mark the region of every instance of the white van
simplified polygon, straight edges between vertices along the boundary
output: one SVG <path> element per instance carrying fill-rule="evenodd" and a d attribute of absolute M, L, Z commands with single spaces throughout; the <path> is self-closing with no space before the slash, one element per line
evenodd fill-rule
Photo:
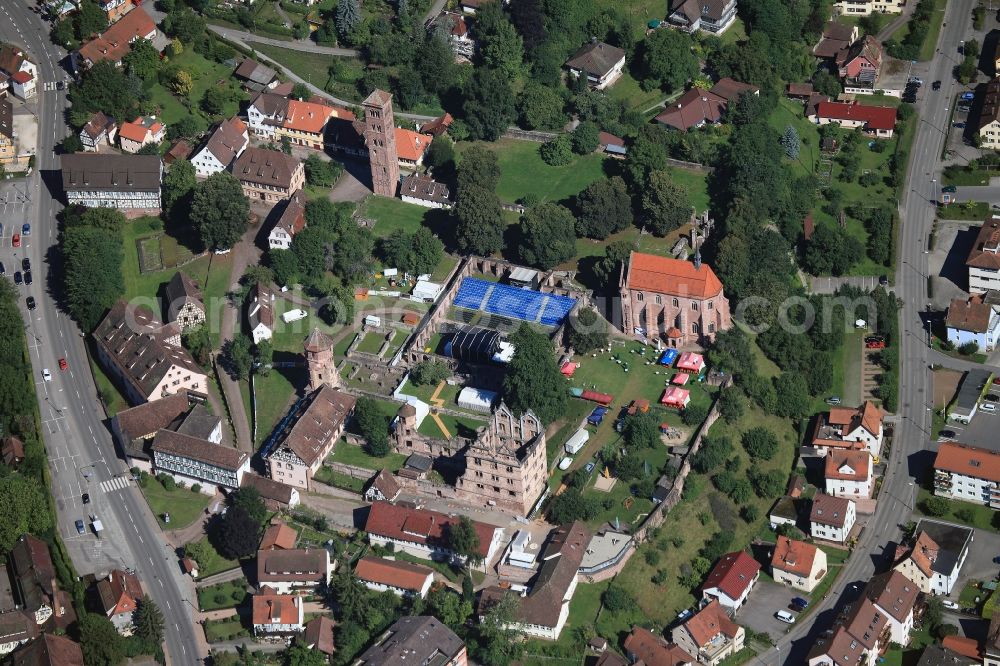
<path fill-rule="evenodd" d="M 780 610 L 775 613 L 775 617 L 779 620 L 786 623 L 790 624 L 794 624 L 795 620 L 795 616 L 791 613 L 786 610 Z"/>

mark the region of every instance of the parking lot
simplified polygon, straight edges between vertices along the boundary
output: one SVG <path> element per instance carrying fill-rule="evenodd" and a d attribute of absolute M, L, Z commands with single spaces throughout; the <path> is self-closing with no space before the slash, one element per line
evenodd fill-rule
<path fill-rule="evenodd" d="M 993 451 L 1000 452 L 1000 439 L 996 435 L 997 429 L 1000 425 L 1000 384 L 994 384 L 988 393 L 968 425 L 955 422 L 948 422 L 941 431 L 951 431 L 955 433 L 954 437 L 939 436 L 940 440 L 950 439 L 957 442 Z M 990 412 L 981 408 L 985 404 L 992 404 L 997 405 L 997 411 Z"/>
<path fill-rule="evenodd" d="M 765 633 L 776 639 L 786 633 L 792 625 L 786 624 L 775 617 L 776 612 L 780 610 L 787 610 L 791 612 L 789 605 L 792 599 L 797 596 L 806 597 L 801 591 L 767 580 L 762 579 L 757 582 L 746 603 L 736 614 L 736 619 L 738 623 L 757 632 Z"/>

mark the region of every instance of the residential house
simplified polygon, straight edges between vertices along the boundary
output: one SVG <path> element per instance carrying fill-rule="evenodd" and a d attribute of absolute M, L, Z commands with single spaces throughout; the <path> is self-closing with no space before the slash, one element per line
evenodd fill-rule
<path fill-rule="evenodd" d="M 150 446 L 153 456 L 153 466 L 158 473 L 166 473 L 178 480 L 191 485 L 198 484 L 205 493 L 214 494 L 215 486 L 231 489 L 240 488 L 242 476 L 250 470 L 250 455 L 234 448 L 182 433 L 164 429 L 157 432 Z"/>
<path fill-rule="evenodd" d="M 816 640 L 809 654 L 808 661 L 809 666 L 876 666 L 882 653 L 887 649 L 891 640 L 891 630 L 886 615 L 865 597 L 845 616 L 839 618 L 830 638 L 822 637 Z"/>
<path fill-rule="evenodd" d="M 812 544 L 778 535 L 776 544 L 771 561 L 771 574 L 775 582 L 787 585 L 808 593 L 813 591 L 819 584 L 828 571 L 827 557 L 825 552 Z"/>
<path fill-rule="evenodd" d="M 693 666 L 696 662 L 695 658 L 686 652 L 676 644 L 668 642 L 662 637 L 642 627 L 633 626 L 623 645 L 629 664 L 643 664 L 651 666 Z"/>
<path fill-rule="evenodd" d="M 670 7 L 667 20 L 671 25 L 690 33 L 702 31 L 718 35 L 726 31 L 734 23 L 737 12 L 737 0 L 671 0 Z"/>
<path fill-rule="evenodd" d="M 835 122 L 845 129 L 852 129 L 861 128 L 865 133 L 874 138 L 887 139 L 892 137 L 897 119 L 897 112 L 896 108 L 868 105 L 855 102 L 846 103 L 826 101 L 822 101 L 817 104 L 815 112 L 807 116 L 808 121 L 823 125 Z"/>
<path fill-rule="evenodd" d="M 118 300 L 95 330 L 93 336 L 98 358 L 105 370 L 120 386 L 131 403 L 136 404 L 153 401 L 178 393 L 196 392 L 202 394 L 207 393 L 207 380 L 204 372 L 180 344 L 180 327 L 175 324 L 161 324 L 149 308 Z"/>
<path fill-rule="evenodd" d="M 17 160 L 17 154 L 16 137 L 13 119 L 13 108 L 12 103 L 8 100 L 6 94 L 0 95 L 0 164 L 10 170 Z"/>
<path fill-rule="evenodd" d="M 990 621 L 983 647 L 983 666 L 1000 666 L 1000 613 L 995 613 Z"/>
<path fill-rule="evenodd" d="M 197 176 L 206 177 L 227 170 L 249 145 L 249 136 L 247 126 L 239 117 L 234 117 L 220 123 L 207 138 L 190 159 L 195 168 Z"/>
<path fill-rule="evenodd" d="M 256 136 L 262 139 L 271 140 L 275 138 L 276 128 L 281 125 L 287 113 L 289 98 L 263 90 L 251 102 L 247 110 L 247 122 L 251 132 Z"/>
<path fill-rule="evenodd" d="M 754 558 L 744 551 L 738 551 L 724 554 L 711 570 L 701 588 L 703 601 L 716 600 L 731 613 L 735 613 L 746 601 L 758 579 L 761 566 Z"/>
<path fill-rule="evenodd" d="M 842 497 L 836 497 L 822 493 L 817 493 L 812 500 L 812 507 L 810 515 L 810 535 L 815 538 L 842 543 L 847 543 L 856 520 L 856 506 L 853 501 Z"/>
<path fill-rule="evenodd" d="M 982 294 L 992 290 L 1000 290 L 1000 215 L 991 215 L 980 228 L 966 261 L 968 272 L 969 293 Z"/>
<path fill-rule="evenodd" d="M 7 467 L 15 467 L 25 460 L 24 442 L 13 434 L 0 440 L 0 458 Z"/>
<path fill-rule="evenodd" d="M 252 488 L 258 492 L 269 510 L 276 511 L 297 506 L 300 501 L 299 491 L 295 488 L 251 472 L 243 476 L 241 487 Z"/>
<path fill-rule="evenodd" d="M 79 644 L 64 636 L 44 632 L 40 637 L 21 646 L 13 652 L 11 666 L 84 666 L 83 652 Z"/>
<path fill-rule="evenodd" d="M 81 130 L 79 136 L 85 152 L 97 152 L 102 145 L 109 146 L 113 143 L 117 135 L 117 123 L 111 118 L 100 112 L 95 112 Z"/>
<path fill-rule="evenodd" d="M 289 249 L 295 235 L 306 226 L 305 213 L 305 197 L 302 190 L 297 190 L 287 201 L 282 212 L 268 236 L 268 249 Z"/>
<path fill-rule="evenodd" d="M 817 57 L 833 61 L 838 69 L 845 59 L 850 46 L 858 41 L 860 34 L 858 26 L 831 20 L 826 23 L 820 40 L 814 48 L 812 53 Z"/>
<path fill-rule="evenodd" d="M 440 12 L 430 24 L 429 29 L 433 31 L 440 31 L 446 36 L 453 51 L 456 55 L 466 58 L 471 58 L 475 51 L 476 41 L 470 32 L 468 22 L 462 13 L 444 10 Z"/>
<path fill-rule="evenodd" d="M 295 529 L 284 522 L 275 518 L 265 530 L 261 538 L 258 550 L 289 550 L 294 548 L 298 535 Z"/>
<path fill-rule="evenodd" d="M 786 88 L 786 96 L 790 99 L 802 101 L 808 100 L 812 95 L 814 93 L 813 84 L 808 82 L 802 83 L 793 83 L 788 84 Z"/>
<path fill-rule="evenodd" d="M 447 186 L 434 180 L 427 175 L 414 173 L 406 176 L 402 180 L 400 188 L 400 198 L 405 202 L 431 208 L 449 209 L 453 206 Z"/>
<path fill-rule="evenodd" d="M 896 14 L 901 13 L 903 8 L 906 4 L 906 0 L 836 0 L 834 4 L 834 10 L 846 16 L 864 16 L 875 13 L 892 14 Z"/>
<path fill-rule="evenodd" d="M 912 547 L 900 546 L 897 550 L 896 562 L 894 568 L 916 584 L 924 594 L 946 595 L 951 594 L 968 554 L 975 532 L 970 528 L 924 519 L 917 524 Z"/>
<path fill-rule="evenodd" d="M 117 21 L 135 7 L 133 0 L 98 0 L 100 9 L 105 12 L 109 25 Z"/>
<path fill-rule="evenodd" d="M 182 271 L 177 271 L 168 283 L 165 289 L 165 295 L 167 303 L 167 320 L 178 325 L 182 331 L 199 326 L 205 322 L 205 309 L 201 292 L 191 278 Z"/>
<path fill-rule="evenodd" d="M 165 137 L 166 127 L 163 123 L 157 120 L 155 116 L 141 116 L 130 122 L 123 123 L 118 130 L 119 147 L 126 153 L 134 154 L 147 145 L 161 143 Z"/>
<path fill-rule="evenodd" d="M 286 137 L 292 145 L 304 146 L 318 150 L 322 150 L 324 145 L 324 136 L 328 120 L 337 115 L 337 111 L 333 107 L 318 103 L 289 99 L 283 120 L 280 126 L 275 127 L 275 137 L 279 140 Z"/>
<path fill-rule="evenodd" d="M 625 63 L 625 51 L 619 48 L 594 39 L 581 47 L 565 64 L 573 78 L 585 76 L 590 87 L 599 90 L 603 90 L 615 83 L 622 74 Z"/>
<path fill-rule="evenodd" d="M 415 168 L 422 165 L 424 156 L 430 146 L 431 140 L 428 136 L 412 130 L 396 127 L 394 129 L 398 163 L 402 167 Z"/>
<path fill-rule="evenodd" d="M 656 117 L 656 122 L 681 131 L 686 131 L 694 127 L 700 127 L 706 124 L 715 124 L 721 121 L 729 104 L 736 102 L 741 95 L 748 94 L 759 96 L 759 87 L 737 81 L 731 78 L 723 77 L 708 91 L 697 87 L 691 88 Z"/>
<path fill-rule="evenodd" d="M 345 423 L 352 413 L 357 398 L 337 390 L 325 384 L 294 408 L 293 417 L 283 421 L 284 425 L 271 436 L 272 445 L 263 456 L 267 463 L 271 479 L 292 486 L 307 489 L 314 473 L 331 452 L 343 432 Z"/>
<path fill-rule="evenodd" d="M 393 545 L 397 551 L 401 550 L 417 557 L 439 561 L 464 561 L 464 557 L 452 552 L 446 542 L 446 532 L 458 518 L 430 510 L 411 508 L 378 501 L 371 505 L 365 525 L 365 529 L 372 544 L 383 546 Z M 474 520 L 473 526 L 479 538 L 478 554 L 484 562 L 476 568 L 482 569 L 497 555 L 502 544 L 503 530 Z"/>
<path fill-rule="evenodd" d="M 698 252 L 693 262 L 637 252 L 633 252 L 623 266 L 620 278 L 620 290 L 622 313 L 622 326 L 625 333 L 644 339 L 660 339 L 672 348 L 695 345 L 714 340 L 716 333 L 732 326 L 729 303 L 723 292 L 723 285 L 710 266 L 701 262 Z"/>
<path fill-rule="evenodd" d="M 23 100 L 34 97 L 37 92 L 38 73 L 36 64 L 28 58 L 24 50 L 17 46 L 5 44 L 0 47 L 0 73 L 8 77 L 10 89 L 15 96 Z"/>
<path fill-rule="evenodd" d="M 32 616 L 37 625 L 43 625 L 51 620 L 56 627 L 64 628 L 76 619 L 69 595 L 58 588 L 55 570 L 47 544 L 43 541 L 29 534 L 22 534 L 15 543 L 8 555 L 8 570 L 16 593 L 17 607 Z"/>
<path fill-rule="evenodd" d="M 410 664 L 424 664 L 438 666 L 467 666 L 468 662 L 466 646 L 456 634 L 434 617 L 430 616 L 403 616 L 390 626 L 358 659 L 353 662 L 352 666 L 406 666 Z"/>
<path fill-rule="evenodd" d="M 987 83 L 978 122 L 978 132 L 980 139 L 980 147 L 984 149 L 1000 149 L 1000 78 L 993 78 Z"/>
<path fill-rule="evenodd" d="M 189 392 L 179 392 L 160 399 L 120 411 L 111 418 L 111 430 L 115 440 L 129 466 L 148 472 L 153 472 L 151 444 L 157 433 L 162 429 L 172 430 L 217 444 L 222 442 L 222 419 L 210 413 L 203 403 L 208 399 L 205 395 Z"/>
<path fill-rule="evenodd" d="M 364 496 L 365 501 L 370 502 L 382 501 L 387 502 L 394 502 L 399 495 L 401 487 L 392 474 L 383 468 L 373 477 L 365 491 Z"/>
<path fill-rule="evenodd" d="M 940 443 L 933 467 L 935 472 L 934 491 L 936 495 L 985 505 L 993 509 L 1000 509 L 1000 455 L 990 450 L 951 442 Z"/>
<path fill-rule="evenodd" d="M 162 162 L 157 155 L 117 155 L 82 153 L 60 155 L 62 183 L 68 205 L 116 208 L 128 215 L 159 215 L 161 199 Z"/>
<path fill-rule="evenodd" d="M 836 449 L 829 449 L 825 459 L 824 474 L 826 494 L 839 497 L 866 498 L 870 497 L 873 485 L 873 473 L 872 456 L 866 450 Z"/>
<path fill-rule="evenodd" d="M 417 596 L 424 599 L 430 589 L 434 579 L 434 570 L 422 565 L 413 564 L 405 561 L 399 561 L 367 556 L 362 558 L 356 563 L 354 573 L 355 577 L 370 589 L 378 591 L 390 591 L 399 596 L 408 597 Z"/>
<path fill-rule="evenodd" d="M 275 549 L 258 551 L 256 561 L 257 587 L 266 586 L 283 595 L 295 590 L 311 590 L 328 583 L 333 572 L 335 563 L 331 561 L 329 551 L 322 547 L 311 549 Z"/>
<path fill-rule="evenodd" d="M 881 43 L 873 36 L 867 35 L 851 45 L 839 64 L 839 74 L 845 85 L 852 88 L 874 89 L 881 71 L 883 60 L 883 49 Z"/>
<path fill-rule="evenodd" d="M 249 147 L 233 163 L 232 172 L 241 183 L 245 196 L 253 202 L 264 202 L 271 205 L 290 198 L 294 192 L 303 188 L 305 184 L 304 167 L 301 161 L 280 151 L 253 147 Z"/>
<path fill-rule="evenodd" d="M 952 299 L 946 315 L 947 340 L 957 347 L 974 342 L 980 351 L 993 351 L 1000 336 L 1000 315 L 994 307 L 985 302 L 982 294 L 974 294 L 968 298 L 960 297 Z"/>
<path fill-rule="evenodd" d="M 77 72 L 87 69 L 97 62 L 108 61 L 120 66 L 125 55 L 129 54 L 131 43 L 138 39 L 154 40 L 157 34 L 155 23 L 142 7 L 136 7 L 98 36 L 83 44 L 72 56 L 72 66 Z"/>
<path fill-rule="evenodd" d="M 280 634 L 286 635 L 301 632 L 304 627 L 304 607 L 301 596 L 276 593 L 274 589 L 264 585 L 256 594 L 252 595 L 252 628 L 255 636 Z"/>
<path fill-rule="evenodd" d="M 321 615 L 306 623 L 302 640 L 308 648 L 321 652 L 329 657 L 333 655 L 335 651 L 334 632 L 336 623 L 332 619 L 325 615 Z"/>
<path fill-rule="evenodd" d="M 254 344 L 259 344 L 262 340 L 271 340 L 274 330 L 274 305 L 275 295 L 272 286 L 259 282 L 248 293 L 247 321 Z"/>
<path fill-rule="evenodd" d="M 731 620 L 727 612 L 717 600 L 713 600 L 683 623 L 672 630 L 671 640 L 686 653 L 694 656 L 700 664 L 715 666 L 744 647 L 745 630 Z"/>
<path fill-rule="evenodd" d="M 9 654 L 20 646 L 39 637 L 39 628 L 31 614 L 18 610 L 0 613 L 0 656 Z"/>
<path fill-rule="evenodd" d="M 910 634 L 914 627 L 916 602 L 920 591 L 917 586 L 899 571 L 894 570 L 873 576 L 866 585 L 864 595 L 874 606 L 886 616 L 890 630 L 890 641 L 904 646 L 909 644 Z"/>
<path fill-rule="evenodd" d="M 139 579 L 135 574 L 119 569 L 113 569 L 105 579 L 100 580 L 97 584 L 97 592 L 104 612 L 121 635 L 128 636 L 132 635 L 134 627 L 133 620 L 133 614 L 143 597 L 143 593 Z"/>
<path fill-rule="evenodd" d="M 872 456 L 879 456 L 884 435 L 883 423 L 884 412 L 871 401 L 865 401 L 860 407 L 834 407 L 828 412 L 817 415 L 810 442 L 818 455 L 825 456 L 832 450 L 865 450 Z"/>
<path fill-rule="evenodd" d="M 234 76 L 246 90 L 256 92 L 273 89 L 279 82 L 276 71 L 270 67 L 250 58 L 245 58 L 239 65 L 234 72 Z"/>
<path fill-rule="evenodd" d="M 945 646 L 943 641 L 941 645 L 929 645 L 925 647 L 916 666 L 980 666 L 984 663 L 982 658 L 978 654 L 974 657 L 967 656 L 966 654 L 956 652 Z M 954 637 L 946 637 L 944 640 L 959 638 L 965 637 L 952 636 Z"/>
<path fill-rule="evenodd" d="M 193 151 L 192 147 L 185 139 L 178 139 L 173 143 L 164 156 L 164 162 L 168 167 L 178 160 L 188 160 Z"/>

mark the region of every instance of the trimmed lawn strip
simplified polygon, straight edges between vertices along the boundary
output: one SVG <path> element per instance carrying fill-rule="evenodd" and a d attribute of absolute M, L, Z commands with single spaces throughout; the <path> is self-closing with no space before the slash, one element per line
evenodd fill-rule
<path fill-rule="evenodd" d="M 140 487 L 161 529 L 179 530 L 188 527 L 198 519 L 211 500 L 210 496 L 191 490 L 190 486 L 184 488 L 178 487 L 172 491 L 168 491 L 151 475 L 145 488 Z M 163 513 L 169 513 L 172 521 L 168 524 L 163 521 Z"/>
<path fill-rule="evenodd" d="M 367 480 L 352 477 L 335 471 L 325 466 L 321 466 L 314 475 L 315 479 L 322 483 L 354 492 L 361 493 Z"/>
<path fill-rule="evenodd" d="M 229 560 L 221 556 L 212 546 L 207 537 L 203 537 L 196 542 L 205 544 L 204 551 L 206 555 L 200 560 L 198 560 L 198 568 L 199 578 L 203 579 L 210 576 L 239 567 L 239 560 Z"/>
<path fill-rule="evenodd" d="M 274 302 L 274 333 L 271 342 L 275 352 L 288 352 L 298 355 L 302 354 L 304 340 L 314 328 L 318 328 L 333 338 L 346 327 L 342 324 L 329 325 L 310 308 L 298 304 L 279 296 Z M 295 321 L 285 322 L 281 315 L 293 310 L 305 310 L 308 316 Z"/>
<path fill-rule="evenodd" d="M 408 455 L 391 452 L 384 457 L 375 457 L 370 455 L 359 446 L 349 444 L 341 440 L 336 446 L 334 451 L 328 459 L 333 462 L 360 467 L 376 471 L 384 468 L 394 472 L 403 467 Z"/>
<path fill-rule="evenodd" d="M 674 182 L 686 190 L 692 204 L 695 208 L 699 215 L 710 208 L 707 180 L 707 173 L 696 170 L 677 167 L 668 167 L 667 170 L 671 175 Z"/>
<path fill-rule="evenodd" d="M 205 611 L 234 607 L 242 604 L 247 594 L 247 582 L 244 577 L 234 581 L 229 581 L 197 589 L 200 610 Z M 216 599 L 217 595 L 224 600 L 220 601 Z"/>
<path fill-rule="evenodd" d="M 359 217 L 375 219 L 375 224 L 372 229 L 375 235 L 381 238 L 387 237 L 395 231 L 402 230 L 411 234 L 424 224 L 425 217 L 432 209 L 392 199 L 381 197 L 369 196 L 360 206 Z"/>
<path fill-rule="evenodd" d="M 980 169 L 972 170 L 971 169 L 952 166 L 945 169 L 942 176 L 942 185 L 971 186 L 989 185 L 992 177 L 1000 177 L 1000 170 L 994 169 Z"/>
<path fill-rule="evenodd" d="M 980 221 L 989 216 L 991 209 L 989 202 L 966 202 L 968 203 L 955 204 L 939 207 L 937 217 L 942 220 L 957 220 Z"/>
<path fill-rule="evenodd" d="M 942 497 L 938 497 L 946 502 L 949 508 L 948 512 L 942 516 L 929 516 L 922 509 L 924 502 L 931 497 L 935 497 L 930 491 L 921 487 L 918 491 L 915 512 L 921 517 L 925 516 L 933 520 L 951 521 L 957 523 L 995 533 L 1000 532 L 995 521 L 998 515 L 995 511 L 986 506 Z M 959 512 L 971 517 L 971 520 L 964 520 L 958 517 Z"/>
<path fill-rule="evenodd" d="M 295 74 L 302 79 L 320 88 L 324 88 L 329 78 L 329 71 L 335 59 L 328 54 L 308 52 L 251 41 L 250 43 L 253 49 L 278 63 L 285 69 Z M 360 102 L 360 97 L 356 91 L 350 100 Z M 339 58 L 336 60 L 354 60 L 347 58 Z"/>
<path fill-rule="evenodd" d="M 383 334 L 369 331 L 369 332 L 364 333 L 364 337 L 356 348 L 356 351 L 371 354 L 378 354 L 378 353 L 385 341 Z"/>
<path fill-rule="evenodd" d="M 206 640 L 210 643 L 228 640 L 233 638 L 249 636 L 250 632 L 244 627 L 240 618 L 237 616 L 218 620 L 206 620 L 203 624 Z"/>
<path fill-rule="evenodd" d="M 304 386 L 307 380 L 307 371 L 302 368 L 271 369 L 267 376 L 255 375 L 254 384 L 256 399 L 256 434 L 257 444 L 262 443 L 271 433 L 297 396 L 296 387 Z M 241 381 L 241 387 L 245 384 Z M 253 413 L 248 410 L 248 414 Z"/>

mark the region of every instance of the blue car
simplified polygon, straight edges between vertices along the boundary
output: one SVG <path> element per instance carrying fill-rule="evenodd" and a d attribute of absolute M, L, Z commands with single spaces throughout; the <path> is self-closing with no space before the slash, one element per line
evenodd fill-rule
<path fill-rule="evenodd" d="M 809 602 L 803 598 L 799 597 L 792 598 L 792 605 L 804 609 L 809 606 Z"/>
<path fill-rule="evenodd" d="M 970 101 L 974 99 L 974 93 L 970 92 L 966 92 L 961 94 L 960 98 L 961 100 Z"/>
<path fill-rule="evenodd" d="M 25 236 L 30 235 L 31 228 L 29 223 L 24 223 L 22 227 L 22 235 Z"/>
<path fill-rule="evenodd" d="M 85 532 L 85 528 L 84 523 L 82 520 L 78 519 L 75 522 L 75 526 L 78 532 L 78 534 L 84 534 Z"/>

